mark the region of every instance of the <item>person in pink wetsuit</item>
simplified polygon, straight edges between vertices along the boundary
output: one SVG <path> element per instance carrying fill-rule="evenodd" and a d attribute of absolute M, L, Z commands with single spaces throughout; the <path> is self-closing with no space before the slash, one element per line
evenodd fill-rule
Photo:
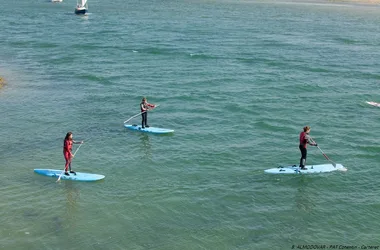
<path fill-rule="evenodd" d="M 68 176 L 70 175 L 68 171 L 69 169 L 70 171 L 70 173 L 76 174 L 75 171 L 73 171 L 71 167 L 71 163 L 72 159 L 74 156 L 71 151 L 72 151 L 72 145 L 75 144 L 82 144 L 83 142 L 84 141 L 77 142 L 73 140 L 72 136 L 72 132 L 68 132 L 65 137 L 63 147 L 63 152 L 66 163 L 65 164 L 65 172 L 64 174 Z"/>

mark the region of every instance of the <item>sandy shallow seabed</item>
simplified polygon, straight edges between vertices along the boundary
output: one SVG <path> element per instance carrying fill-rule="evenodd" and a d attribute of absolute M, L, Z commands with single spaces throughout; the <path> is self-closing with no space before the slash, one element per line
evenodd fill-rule
<path fill-rule="evenodd" d="M 0 77 L 0 88 L 2 88 L 5 83 L 5 82 L 4 78 Z"/>

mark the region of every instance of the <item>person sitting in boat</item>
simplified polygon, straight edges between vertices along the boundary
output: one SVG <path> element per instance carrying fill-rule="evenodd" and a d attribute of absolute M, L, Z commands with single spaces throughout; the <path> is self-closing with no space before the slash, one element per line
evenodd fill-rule
<path fill-rule="evenodd" d="M 144 96 L 141 101 L 140 106 L 142 117 L 142 128 L 144 129 L 145 127 L 149 128 L 149 125 L 147 125 L 147 114 L 148 110 L 152 109 L 156 107 L 156 105 L 148 103 L 146 98 Z"/>
<path fill-rule="evenodd" d="M 301 152 L 300 165 L 300 169 L 303 170 L 307 170 L 307 168 L 305 167 L 307 155 L 307 144 L 309 144 L 313 146 L 317 146 L 317 144 L 312 142 L 309 135 L 311 129 L 310 126 L 305 126 L 300 134 L 299 138 L 300 144 L 299 143 L 299 148 Z"/>

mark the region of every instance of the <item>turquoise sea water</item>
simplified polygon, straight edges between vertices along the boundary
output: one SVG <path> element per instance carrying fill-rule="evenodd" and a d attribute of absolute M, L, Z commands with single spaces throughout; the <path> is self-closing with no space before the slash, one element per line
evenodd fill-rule
<path fill-rule="evenodd" d="M 67 0 L 57 4 L 46 1 L 0 1 L 3 11 L 0 17 L 0 73 L 8 82 L 0 91 L 0 196 L 0 249 L 290 249 L 294 246 L 310 245 L 373 246 L 380 246 L 379 219 L 380 214 L 379 151 L 380 109 L 367 105 L 365 101 L 380 101 L 380 6 L 331 2 L 239 1 L 110 1 L 89 0 L 89 15 L 85 17 L 74 16 L 75 1 Z M 330 159 L 347 167 L 349 171 L 307 176 L 277 176 L 263 174 L 265 169 L 299 162 L 298 135 L 304 125 L 312 126 L 311 134 Z M 102 181 L 93 183 L 62 181 L 34 174 L 33 168 L 63 169 L 62 142 L 67 131 L 73 131 L 74 139 L 85 141 L 72 163 L 76 171 L 102 174 L 107 177 Z M 123 121 L 138 113 L 142 95 L 160 106 L 149 114 L 148 123 L 153 126 L 175 129 L 174 135 L 159 136 L 129 131 L 123 128 Z M 316 148 L 309 147 L 308 164 L 320 164 L 328 162 Z M 139 116 L 131 122 L 141 123 Z"/>

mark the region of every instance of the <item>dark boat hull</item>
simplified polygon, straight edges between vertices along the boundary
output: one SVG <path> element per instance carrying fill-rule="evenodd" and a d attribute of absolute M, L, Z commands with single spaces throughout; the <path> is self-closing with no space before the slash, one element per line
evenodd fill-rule
<path fill-rule="evenodd" d="M 79 9 L 75 9 L 75 14 L 79 15 L 83 15 L 87 13 L 87 9 L 83 8 Z"/>

